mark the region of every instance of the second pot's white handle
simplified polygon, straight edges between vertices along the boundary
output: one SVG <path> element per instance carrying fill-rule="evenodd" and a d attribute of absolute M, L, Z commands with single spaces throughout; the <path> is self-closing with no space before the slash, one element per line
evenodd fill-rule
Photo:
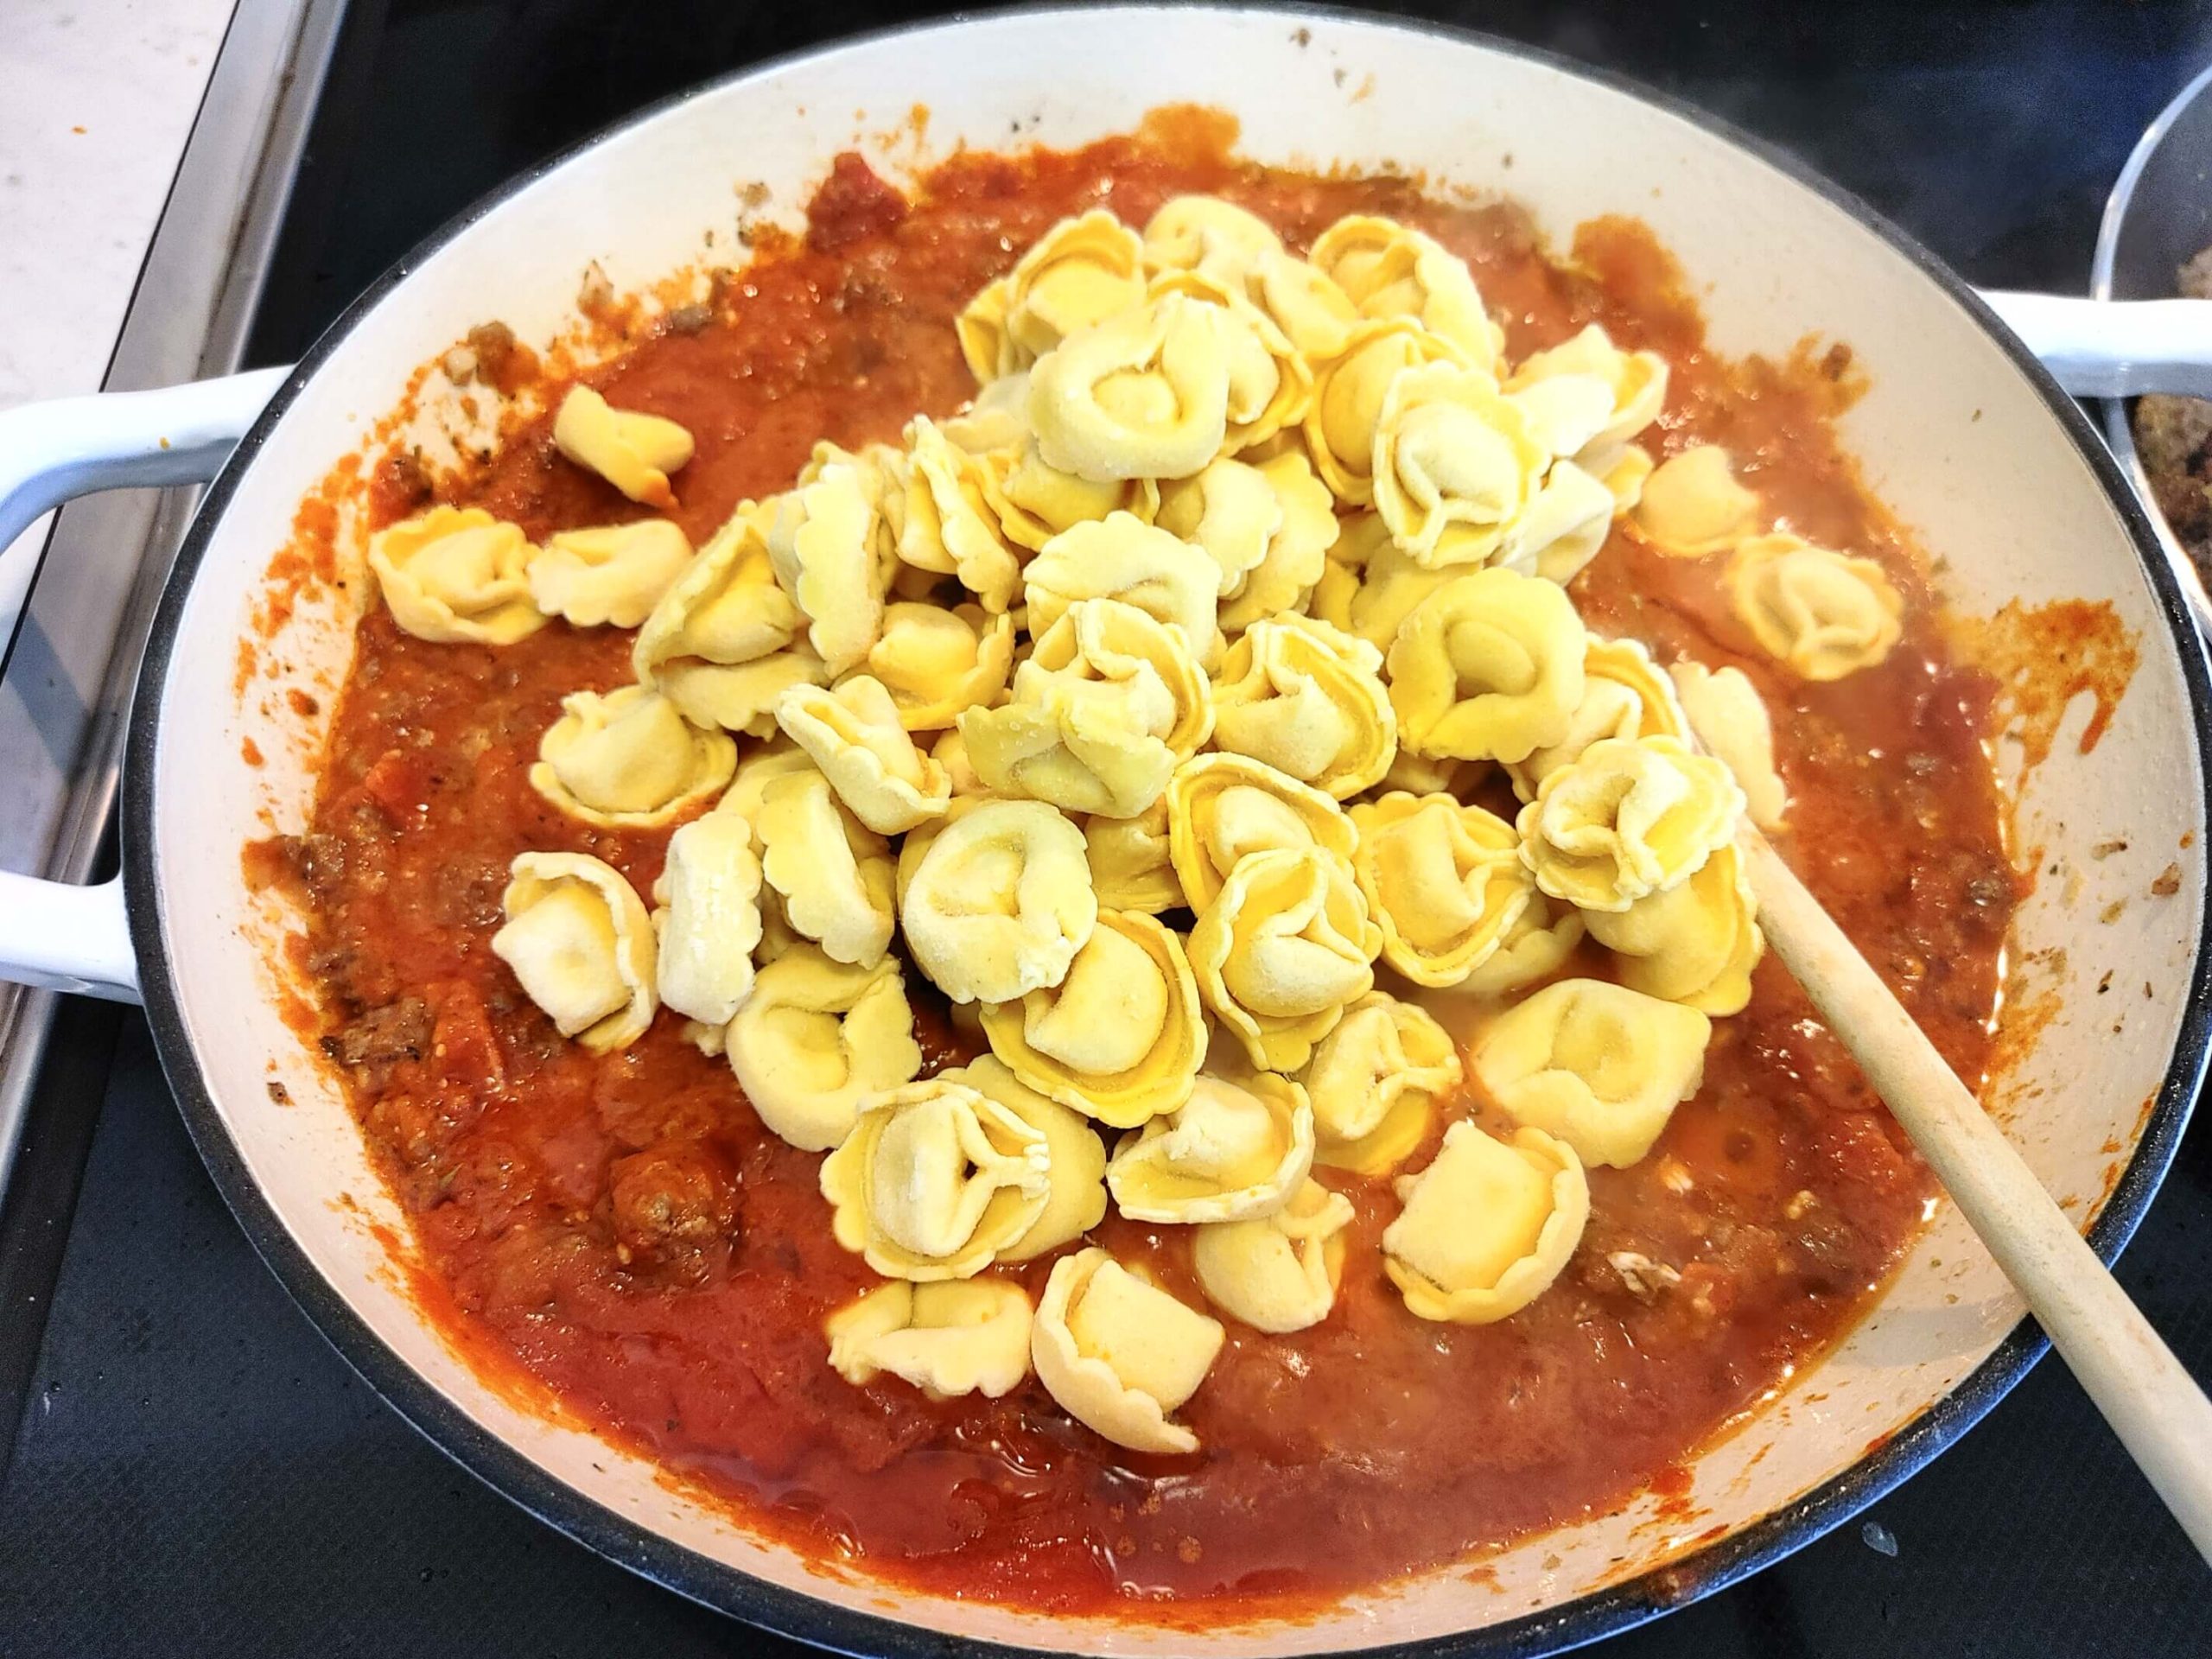
<path fill-rule="evenodd" d="M 5 551 L 39 516 L 73 498 L 113 488 L 164 486 L 211 480 L 291 371 L 275 368 L 156 391 L 78 397 L 0 410 L 0 662 L 4 662 L 33 580 L 39 550 L 34 545 Z M 84 887 L 0 871 L 0 980 L 135 1002 L 139 986 L 120 880 Z"/>
<path fill-rule="evenodd" d="M 2212 398 L 2212 301 L 2171 299 L 2107 302 L 2074 296 L 1986 289 L 1980 296 L 2056 378 L 2063 389 L 2078 396 L 2119 397 L 2158 391 Z"/>

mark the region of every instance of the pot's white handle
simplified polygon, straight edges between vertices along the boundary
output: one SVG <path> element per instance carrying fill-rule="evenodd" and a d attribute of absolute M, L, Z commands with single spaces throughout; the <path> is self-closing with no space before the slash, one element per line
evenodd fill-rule
<path fill-rule="evenodd" d="M 73 398 L 0 410 L 0 662 L 4 660 L 34 577 L 39 549 L 33 545 L 4 551 L 40 515 L 76 497 L 115 488 L 173 485 L 211 480 L 290 371 L 276 368 L 162 390 Z M 130 1001 L 138 997 L 138 981 L 119 880 L 82 887 L 0 871 L 0 980 Z"/>
<path fill-rule="evenodd" d="M 2067 391 L 2081 396 L 2117 397 L 2158 391 L 2212 398 L 2212 301 L 2182 299 L 2106 302 L 2082 297 L 1986 289 L 1980 296 L 2044 363 Z"/>

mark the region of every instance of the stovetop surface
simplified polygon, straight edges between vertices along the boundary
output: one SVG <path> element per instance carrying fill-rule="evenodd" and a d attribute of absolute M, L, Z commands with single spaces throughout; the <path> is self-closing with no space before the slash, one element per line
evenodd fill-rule
<path fill-rule="evenodd" d="M 25 1381 L 0 1500 L 0 1654 L 549 1656 L 644 1650 L 662 1656 L 796 1650 L 688 1604 L 569 1543 L 446 1461 L 347 1370 L 257 1262 L 198 1164 L 136 1015 L 73 1010 L 0 1230 L 0 1376 Z M 2141 127 L 2212 53 L 2212 7 L 2070 0 L 2002 5 L 1876 3 L 1811 10 L 1656 3 L 1609 9 L 1502 3 L 1400 8 L 1535 42 L 1663 86 L 1791 149 L 1902 222 L 1975 282 L 2081 291 L 2104 194 Z M 1955 1449 L 1863 1517 L 1746 1583 L 1617 1640 L 1621 1659 L 1670 1656 L 2200 1654 L 2204 1571 L 2057 1362 L 2047 1362 Z M 752 60 L 920 12 L 847 3 L 766 8 L 717 0 L 356 0 L 302 168 L 252 347 L 256 362 L 285 361 L 406 246 L 515 170 L 664 94 Z M 2200 1123 L 2122 1265 L 2120 1278 L 2199 1376 L 2212 1376 L 2212 1129 Z"/>

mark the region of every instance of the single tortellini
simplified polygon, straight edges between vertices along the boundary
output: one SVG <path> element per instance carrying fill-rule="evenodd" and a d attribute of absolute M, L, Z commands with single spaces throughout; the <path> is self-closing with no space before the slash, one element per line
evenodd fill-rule
<path fill-rule="evenodd" d="M 1313 376 L 1306 358 L 1267 314 L 1249 302 L 1238 289 L 1196 271 L 1176 271 L 1155 278 L 1148 291 L 1155 297 L 1174 293 L 1219 308 L 1229 368 L 1223 453 L 1232 455 L 1265 444 L 1302 422 L 1313 397 Z"/>
<path fill-rule="evenodd" d="M 1685 660 L 1669 670 L 1689 723 L 1703 747 L 1726 764 L 1745 794 L 1749 817 L 1762 830 L 1779 829 L 1786 816 L 1789 795 L 1776 765 L 1771 721 L 1764 700 L 1741 670 L 1728 666 L 1715 671 L 1699 663 Z"/>
<path fill-rule="evenodd" d="M 1380 780 L 1396 755 L 1396 718 L 1381 676 L 1382 656 L 1372 645 L 1316 620 L 1286 614 L 1254 623 L 1230 649 L 1214 684 L 1214 743 L 1218 749 L 1246 754 L 1343 801 Z"/>
<path fill-rule="evenodd" d="M 987 1054 L 943 1075 L 965 1084 L 1007 1109 L 1044 1136 L 1048 1156 L 1050 1189 L 1045 1206 L 1025 1234 L 996 1253 L 999 1262 L 1019 1263 L 1056 1250 L 1097 1226 L 1108 1208 L 1106 1147 L 1087 1117 L 1027 1086 L 998 1058 Z"/>
<path fill-rule="evenodd" d="M 900 1377 L 936 1402 L 977 1393 L 995 1400 L 1012 1391 L 1029 1375 L 1033 1310 L 1027 1294 L 1016 1284 L 996 1279 L 914 1283 L 893 1279 L 830 1315 L 823 1324 L 832 1370 L 857 1387 L 887 1373 Z"/>
<path fill-rule="evenodd" d="M 1216 566 L 1200 550 L 1129 514 L 1116 512 L 1100 521 L 1081 523 L 1053 537 L 1024 571 L 1028 632 L 1041 639 L 1075 601 L 1096 599 L 1117 599 L 1181 630 L 1192 654 L 1204 664 L 1218 656 Z"/>
<path fill-rule="evenodd" d="M 808 622 L 808 642 L 835 678 L 861 663 L 880 632 L 889 572 L 880 550 L 886 533 L 880 509 L 881 472 L 862 458 L 821 444 L 794 488 L 760 504 L 757 514 L 775 579 Z"/>
<path fill-rule="evenodd" d="M 1022 1082 L 1052 1099 L 1114 1127 L 1130 1128 L 1180 1105 L 1188 1096 L 1206 1050 L 1206 1026 L 1195 982 L 1179 938 L 1148 915 L 1101 909 L 1094 929 L 1058 985 L 1032 991 L 1017 1001 L 982 1004 L 982 1026 L 993 1052 Z"/>
<path fill-rule="evenodd" d="M 1752 972 L 1764 953 L 1764 939 L 1756 919 L 1756 902 L 1733 843 L 1719 849 L 1690 880 L 1638 900 L 1621 913 L 1591 912 L 1586 918 L 1592 937 L 1617 955 L 1621 984 L 1648 995 L 1685 1004 L 1710 1015 L 1733 1015 L 1749 1004 Z"/>
<path fill-rule="evenodd" d="M 1567 1142 L 1583 1163 L 1628 1167 L 1641 1160 L 1662 1132 L 1676 1105 L 1695 1094 L 1700 1084 L 1711 1022 L 1700 1011 L 1599 980 L 1568 979 L 1547 987 L 1497 1017 L 1472 1049 L 1469 1064 L 1478 1084 L 1516 1122 Z"/>
<path fill-rule="evenodd" d="M 1131 1219 L 1173 1224 L 1223 1222 L 1269 1215 L 1287 1204 L 1310 1172 L 1315 1147 L 1314 1116 L 1303 1088 L 1287 1077 L 1262 1071 L 1240 1083 L 1207 1074 L 1198 1077 L 1185 1101 L 1122 1138 L 1107 1166 L 1107 1183 L 1120 1212 Z"/>
<path fill-rule="evenodd" d="M 1479 563 L 1495 556 L 1534 499 L 1552 457 L 1533 436 L 1520 410 L 1501 395 L 1488 373 L 1447 364 L 1410 368 L 1394 377 L 1385 391 L 1376 421 L 1371 462 L 1373 504 L 1399 546 L 1426 568 Z"/>
<path fill-rule="evenodd" d="M 954 576 L 990 613 L 1004 613 L 1011 606 L 1020 582 L 1020 560 L 1004 537 L 987 491 L 985 462 L 958 448 L 929 419 L 918 416 L 908 427 L 904 491 L 885 493 L 887 505 L 896 499 L 893 542 L 898 558 L 909 567 L 929 574 Z"/>
<path fill-rule="evenodd" d="M 1699 445 L 1681 452 L 1658 466 L 1643 482 L 1629 522 L 1640 538 L 1662 553 L 1677 557 L 1691 557 L 1726 551 L 1756 531 L 1761 513 L 1760 498 L 1736 479 L 1729 450 L 1715 445 Z"/>
<path fill-rule="evenodd" d="M 1341 1280 L 1348 1245 L 1344 1235 L 1356 1217 L 1351 1200 L 1308 1179 L 1284 1207 L 1269 1217 L 1200 1225 L 1193 1237 L 1193 1265 L 1202 1289 L 1217 1306 L 1262 1332 L 1280 1335 L 1309 1328 L 1328 1318 Z"/>
<path fill-rule="evenodd" d="M 1107 212 L 1096 209 L 1059 221 L 1030 246 L 1006 279 L 1005 330 L 1020 359 L 1008 366 L 1001 355 L 1001 374 L 1026 366 L 1071 335 L 1142 302 L 1146 292 L 1140 238 Z"/>
<path fill-rule="evenodd" d="M 1192 477 L 1172 483 L 1162 490 L 1156 523 L 1160 529 L 1201 550 L 1218 567 L 1217 594 L 1224 598 L 1241 589 L 1249 574 L 1262 563 L 1285 518 L 1285 505 L 1259 467 L 1224 455 Z"/>
<path fill-rule="evenodd" d="M 886 842 L 849 814 L 823 773 L 810 768 L 769 780 L 754 824 L 766 882 L 781 897 L 783 917 L 800 937 L 818 942 L 826 953 L 837 961 L 867 967 L 883 958 L 894 926 L 895 865 Z"/>
<path fill-rule="evenodd" d="M 1176 765 L 1193 753 L 1211 733 L 1214 719 L 1208 684 L 1181 630 L 1121 600 L 1076 601 L 1037 637 L 1033 652 L 1015 672 L 1012 701 L 994 709 L 969 710 L 959 720 L 971 762 L 987 785 L 999 792 L 1044 800 L 1071 811 L 1133 817 L 1157 801 Z"/>
<path fill-rule="evenodd" d="M 1151 479 L 1094 481 L 1046 465 L 1032 435 L 1024 439 L 981 457 L 982 488 L 1001 534 L 1013 544 L 1031 553 L 1041 550 L 1053 537 L 1081 524 L 1099 522 L 1122 512 L 1143 524 L 1153 523 L 1160 502 L 1160 486 Z"/>
<path fill-rule="evenodd" d="M 1350 866 L 1357 837 L 1352 822 L 1330 796 L 1249 756 L 1217 753 L 1198 755 L 1178 768 L 1167 785 L 1170 857 L 1187 907 L 1202 912 L 1213 903 L 1230 873 L 1245 855 L 1262 850 L 1318 848 Z"/>
<path fill-rule="evenodd" d="M 1567 735 L 1572 714 L 1584 696 L 1586 633 L 1563 589 L 1550 582 L 1496 568 L 1455 577 L 1422 601 L 1400 626 L 1387 658 L 1402 743 L 1419 753 L 1516 762 Z"/>
<path fill-rule="evenodd" d="M 626 879 L 603 861 L 581 854 L 525 852 L 513 859 L 501 904 L 505 923 L 491 938 L 491 949 L 508 965 L 531 1000 L 552 1020 L 560 1033 L 601 1054 L 624 1048 L 645 1033 L 657 1010 L 655 938 L 650 915 Z"/>
<path fill-rule="evenodd" d="M 531 598 L 525 569 L 536 552 L 518 526 L 497 519 L 483 509 L 440 506 L 378 532 L 371 537 L 366 557 L 394 620 L 405 633 L 435 643 L 512 644 L 542 628 L 548 619 Z"/>
<path fill-rule="evenodd" d="M 1463 1069 L 1455 1045 L 1433 1018 L 1417 1005 L 1375 991 L 1352 1005 L 1337 1027 L 1320 1041 L 1300 1078 L 1313 1107 L 1317 1135 L 1316 1164 L 1370 1176 L 1382 1175 L 1402 1162 L 1427 1136 L 1439 1097 L 1459 1084 Z"/>
<path fill-rule="evenodd" d="M 811 652 L 789 649 L 804 623 L 798 608 L 778 583 L 765 542 L 752 515 L 742 507 L 721 528 L 662 595 L 643 623 L 632 649 L 632 669 L 640 683 L 661 690 L 696 724 L 750 731 L 766 717 L 776 695 L 793 683 L 827 683 L 827 670 Z"/>
<path fill-rule="evenodd" d="M 1306 1065 L 1314 1045 L 1337 1024 L 1347 1006 L 1370 991 L 1382 936 L 1344 861 L 1317 847 L 1249 853 L 1230 870 L 1219 892 L 1196 919 L 1187 947 L 1201 995 L 1224 1027 L 1240 1040 L 1254 1065 L 1266 1071 L 1294 1071 Z"/>
<path fill-rule="evenodd" d="M 1003 613 L 994 616 L 970 604 L 949 609 L 936 604 L 899 602 L 887 607 L 882 632 L 866 658 L 865 671 L 888 690 L 904 728 L 911 732 L 938 732 L 952 727 L 963 710 L 991 704 L 1005 689 L 1011 671 L 1015 641 L 1013 618 Z"/>
<path fill-rule="evenodd" d="M 1365 505 L 1375 497 L 1372 471 L 1377 433 L 1386 395 L 1395 377 L 1405 370 L 1428 365 L 1448 365 L 1465 369 L 1475 365 L 1461 347 L 1406 315 L 1364 322 L 1352 331 L 1343 354 L 1317 369 L 1314 395 L 1302 429 L 1315 468 L 1334 495 L 1346 505 Z"/>
<path fill-rule="evenodd" d="M 1226 435 L 1230 370 L 1229 323 L 1221 308 L 1171 292 L 1078 331 L 1038 360 L 1032 371 L 1028 418 L 1046 464 L 1093 480 L 1185 477 L 1198 471 L 1221 450 Z"/>
<path fill-rule="evenodd" d="M 868 828 L 881 835 L 899 834 L 944 812 L 950 798 L 950 783 L 942 768 L 914 746 L 890 691 L 871 676 L 851 675 L 832 690 L 801 686 L 787 691 L 777 701 L 776 717 L 780 727 L 814 761 L 847 808 Z"/>
<path fill-rule="evenodd" d="M 1764 651 L 1805 680 L 1830 683 L 1884 661 L 1900 639 L 1903 599 L 1878 563 L 1809 544 L 1792 534 L 1777 533 L 1739 543 L 1727 570 L 1727 587 L 1736 613 Z"/>
<path fill-rule="evenodd" d="M 901 918 L 909 947 L 919 969 L 956 1003 L 1014 1001 L 1032 991 L 1059 984 L 1096 925 L 1097 910 L 1081 831 L 1052 806 L 1034 801 L 1006 801 L 987 798 L 938 831 L 906 887 Z"/>
<path fill-rule="evenodd" d="M 1371 319 L 1408 318 L 1452 343 L 1476 368 L 1494 369 L 1503 344 L 1503 332 L 1491 320 L 1466 264 L 1422 232 L 1386 219 L 1351 215 L 1332 225 L 1315 239 L 1310 262 L 1346 295 L 1362 315 Z"/>
<path fill-rule="evenodd" d="M 606 827 L 632 829 L 660 826 L 724 788 L 735 767 L 735 744 L 726 733 L 692 727 L 671 700 L 643 686 L 628 684 L 604 696 L 587 690 L 563 698 L 563 716 L 544 733 L 528 778 L 534 790 L 568 815 Z"/>
<path fill-rule="evenodd" d="M 629 524 L 563 531 L 553 535 L 529 561 L 526 575 L 532 602 L 545 615 L 561 615 L 575 626 L 608 626 L 637 628 L 691 561 L 694 550 L 681 528 L 666 519 L 649 519 Z"/>
<path fill-rule="evenodd" d="M 759 968 L 753 989 L 723 1033 L 728 1062 L 762 1124 L 791 1145 L 804 1151 L 824 1151 L 842 1143 L 854 1124 L 860 1100 L 911 1081 L 921 1069 L 922 1056 L 913 1033 L 913 1017 L 898 960 L 887 955 L 868 968 L 838 963 L 811 944 L 798 942 Z"/>
<path fill-rule="evenodd" d="M 1256 468 L 1282 506 L 1282 522 L 1269 539 L 1262 558 L 1219 604 L 1218 622 L 1223 630 L 1238 632 L 1267 618 L 1306 608 L 1328 564 L 1328 550 L 1338 532 L 1332 497 L 1302 452 L 1287 451 L 1260 461 Z"/>
<path fill-rule="evenodd" d="M 1657 418 L 1663 406 L 1669 381 L 1668 360 L 1653 351 L 1626 352 L 1616 346 L 1602 326 L 1592 323 L 1560 346 L 1525 357 L 1505 384 L 1505 391 L 1530 413 L 1533 424 L 1553 454 L 1581 459 L 1594 471 L 1605 471 L 1618 448 Z"/>
<path fill-rule="evenodd" d="M 1446 584 L 1467 572 L 1448 569 L 1430 569 L 1419 565 L 1384 534 L 1359 569 L 1330 560 L 1313 596 L 1312 613 L 1341 630 L 1361 638 L 1387 653 L 1404 624 L 1421 603 Z"/>
<path fill-rule="evenodd" d="M 1637 900 L 1685 881 L 1732 837 L 1745 804 L 1742 792 L 1722 762 L 1693 752 L 1678 738 L 1605 739 L 1590 746 L 1574 763 L 1551 773 L 1517 817 L 1522 857 L 1542 891 L 1587 911 L 1623 912 Z"/>
<path fill-rule="evenodd" d="M 1350 298 L 1329 276 L 1309 262 L 1278 251 L 1262 255 L 1245 277 L 1247 294 L 1311 364 L 1323 363 L 1341 355 L 1362 317 Z"/>
<path fill-rule="evenodd" d="M 1103 910 L 1128 911 L 1150 915 L 1185 906 L 1185 896 L 1172 861 L 1168 804 L 1164 794 L 1141 813 L 1122 819 L 1092 814 L 1084 825 L 1087 856 L 1097 902 Z"/>
<path fill-rule="evenodd" d="M 1220 1351 L 1225 1334 L 1220 1324 L 1125 1269 L 1105 1250 L 1093 1246 L 1055 1262 L 1033 1325 L 1032 1358 L 1037 1375 L 1054 1400 L 1070 1414 L 1109 1441 L 1132 1450 L 1157 1454 L 1185 1454 L 1198 1449 L 1195 1434 L 1167 1419 L 1195 1393 Z"/>
<path fill-rule="evenodd" d="M 751 825 L 734 812 L 717 811 L 678 828 L 669 841 L 664 868 L 653 888 L 659 999 L 668 1007 L 708 1027 L 725 1027 L 751 993 L 755 976 L 752 954 L 761 940 L 761 868 L 751 844 Z"/>
<path fill-rule="evenodd" d="M 1485 810 L 1441 793 L 1421 796 L 1395 791 L 1350 810 L 1358 839 L 1352 866 L 1370 912 L 1381 929 L 1382 960 L 1413 982 L 1434 988 L 1459 984 L 1497 951 L 1534 896 L 1533 878 L 1520 855 L 1520 838 L 1514 827 Z"/>
<path fill-rule="evenodd" d="M 1606 640 L 1591 635 L 1586 643 L 1583 696 L 1570 715 L 1567 732 L 1559 741 L 1539 747 L 1505 769 L 1522 801 L 1533 798 L 1544 777 L 1578 759 L 1593 742 L 1608 738 L 1629 739 L 1661 735 L 1686 740 L 1690 729 L 1670 681 L 1639 642 L 1626 639 Z"/>
<path fill-rule="evenodd" d="M 1161 206 L 1147 223 L 1141 239 L 1145 263 L 1154 270 L 1196 270 L 1225 283 L 1240 286 L 1265 259 L 1283 252 L 1279 236 L 1265 220 L 1248 210 L 1217 197 L 1194 194 L 1174 197 Z"/>
<path fill-rule="evenodd" d="M 1496 562 L 1508 569 L 1566 587 L 1602 550 L 1618 508 L 1616 497 L 1605 480 L 1590 474 L 1573 461 L 1563 458 L 1554 461 L 1520 517 L 1509 530 L 1500 544 Z"/>
<path fill-rule="evenodd" d="M 864 1097 L 850 1132 L 820 1166 L 820 1189 L 833 1208 L 832 1228 L 838 1243 L 885 1276 L 921 1282 L 972 1277 L 1030 1230 L 1050 1197 L 1050 1152 L 1043 1133 L 966 1083 L 942 1075 Z"/>
<path fill-rule="evenodd" d="M 1525 1127 L 1504 1141 L 1489 1135 L 1471 1122 L 1451 1126 L 1435 1160 L 1419 1174 L 1400 1178 L 1396 1186 L 1404 1208 L 1382 1235 L 1384 1266 L 1411 1313 L 1427 1320 L 1478 1325 L 1500 1321 L 1529 1305 L 1551 1284 L 1569 1261 L 1589 1219 L 1588 1180 L 1571 1144 Z"/>
<path fill-rule="evenodd" d="M 628 499 L 666 512 L 677 506 L 668 475 L 687 465 L 695 452 L 692 435 L 677 422 L 641 412 L 613 409 L 594 389 L 579 385 L 568 391 L 557 412 L 552 433 L 556 448 L 569 461 L 600 474 Z"/>
<path fill-rule="evenodd" d="M 1568 963 L 1586 936 L 1585 913 L 1570 904 L 1555 901 L 1538 889 L 1516 922 L 1506 931 L 1497 950 L 1451 990 L 1453 995 L 1491 1001 L 1504 998 L 1559 973 Z"/>

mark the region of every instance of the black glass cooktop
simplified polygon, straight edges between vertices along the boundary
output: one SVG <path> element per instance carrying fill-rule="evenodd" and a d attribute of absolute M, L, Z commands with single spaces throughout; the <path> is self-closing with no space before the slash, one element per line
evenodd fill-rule
<path fill-rule="evenodd" d="M 21 1414 L 0 1494 L 0 1652 L 10 1656 L 537 1656 L 770 1652 L 780 1645 L 677 1599 L 559 1537 L 445 1461 L 349 1373 L 258 1263 L 200 1170 L 136 1017 L 84 1007 L 69 1015 L 0 1235 L 0 1382 L 21 1382 Z M 2212 53 L 2212 8 L 2136 0 L 1963 6 L 1924 0 L 1803 8 L 1501 3 L 1406 9 L 1535 42 L 1674 91 L 1800 154 L 1897 219 L 1979 283 L 2081 290 L 2102 197 L 2141 126 Z M 1863 1517 L 1749 1582 L 1617 1641 L 1622 1658 L 2205 1653 L 2205 1573 L 2056 1362 L 2046 1363 L 1956 1448 Z M 347 300 L 417 238 L 517 169 L 667 92 L 762 57 L 917 14 L 893 7 L 675 0 L 355 0 L 308 148 L 252 348 L 257 362 L 289 360 Z M 2212 1127 L 2200 1124 L 2123 1264 L 2121 1278 L 2199 1375 L 2212 1375 Z"/>

